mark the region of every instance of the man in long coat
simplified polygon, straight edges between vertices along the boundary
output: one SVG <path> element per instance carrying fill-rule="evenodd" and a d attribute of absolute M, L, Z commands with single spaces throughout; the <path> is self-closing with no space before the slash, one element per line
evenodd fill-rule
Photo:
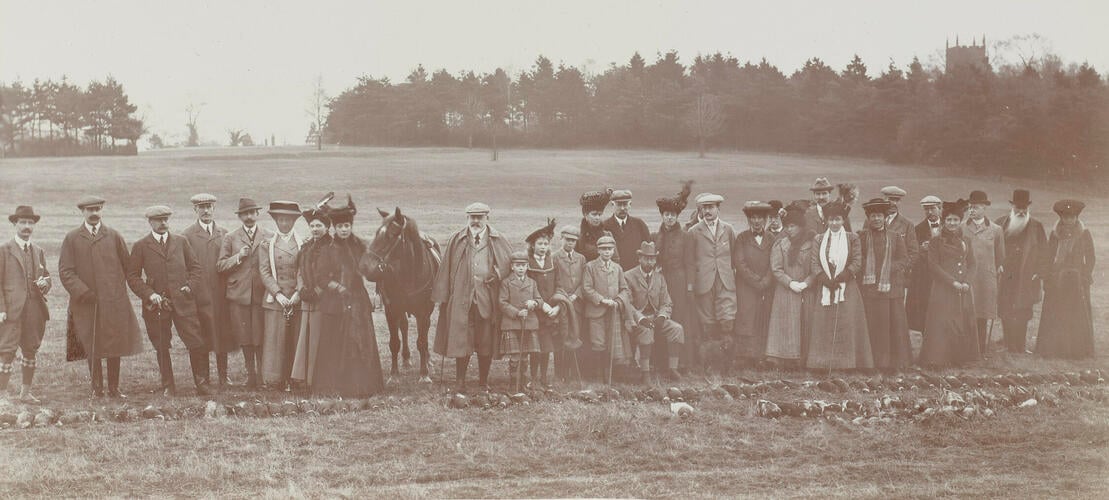
<path fill-rule="evenodd" d="M 767 231 L 768 217 L 776 212 L 770 204 L 759 201 L 749 201 L 743 206 L 743 211 L 748 220 L 748 229 L 738 235 L 732 248 L 732 259 L 735 270 L 737 305 L 735 328 L 738 357 L 750 365 L 761 363 L 764 358 L 775 282 L 770 267 L 770 253 L 776 238 Z"/>
<path fill-rule="evenodd" d="M 972 272 L 971 285 L 975 306 L 980 351 L 985 358 L 989 339 L 989 322 L 997 318 L 998 308 L 998 275 L 1002 273 L 1005 256 L 1004 238 L 1001 228 L 986 216 L 985 210 L 991 203 L 984 191 L 972 191 L 970 195 L 968 217 L 965 230 L 971 241 L 976 265 Z"/>
<path fill-rule="evenodd" d="M 443 261 L 436 276 L 432 292 L 432 301 L 439 304 L 439 319 L 437 324 L 434 350 L 442 356 L 455 358 L 457 382 L 460 390 L 464 389 L 467 369 L 471 355 L 477 352 L 479 365 L 479 385 L 484 388 L 488 386 L 488 376 L 493 356 L 497 352 L 495 342 L 499 337 L 498 319 L 500 315 L 497 309 L 499 282 L 510 275 L 511 269 L 511 243 L 488 223 L 489 206 L 483 203 L 473 203 L 467 207 L 468 225 L 454 234 L 447 243 Z"/>
<path fill-rule="evenodd" d="M 152 231 L 134 243 L 127 271 L 129 287 L 142 302 L 142 316 L 146 326 L 148 337 L 156 352 L 161 381 L 161 389 L 164 396 L 174 396 L 176 390 L 169 347 L 171 343 L 171 326 L 176 329 L 178 336 L 189 351 L 190 364 L 198 396 L 210 396 L 209 378 L 208 345 L 201 332 L 196 298 L 193 290 L 199 290 L 203 287 L 200 265 L 187 240 L 169 232 L 168 221 L 173 212 L 167 206 L 152 206 L 145 213 Z"/>
<path fill-rule="evenodd" d="M 50 275 L 46 269 L 44 252 L 42 248 L 31 242 L 30 238 L 40 217 L 30 206 L 19 206 L 9 219 L 17 231 L 14 238 L 0 245 L 0 402 L 5 398 L 7 386 L 13 371 L 16 351 L 20 351 L 22 383 L 19 400 L 25 403 L 40 403 L 39 399 L 32 394 L 31 390 L 37 362 L 37 354 L 43 338 L 49 314 L 46 299 L 52 284 Z"/>
<path fill-rule="evenodd" d="M 925 219 L 915 226 L 915 239 L 921 247 L 921 251 L 916 261 L 912 264 L 906 300 L 906 307 L 909 329 L 919 332 L 923 332 L 926 318 L 929 299 L 931 291 L 932 273 L 926 256 L 926 252 L 930 241 L 939 235 L 942 228 L 941 212 L 942 202 L 939 198 L 933 195 L 928 195 L 921 200 L 920 204 L 925 214 Z"/>
<path fill-rule="evenodd" d="M 261 349 L 264 333 L 264 313 L 263 302 L 267 293 L 259 272 L 259 254 L 262 242 L 273 238 L 273 231 L 257 226 L 257 218 L 261 208 L 253 199 L 241 198 L 236 213 L 243 225 L 225 235 L 216 269 L 225 277 L 227 285 L 226 294 L 231 322 L 236 339 L 241 347 L 248 376 L 247 388 L 258 388 L 261 363 Z"/>
<path fill-rule="evenodd" d="M 214 222 L 214 211 L 217 198 L 212 194 L 202 193 L 189 198 L 197 215 L 197 221 L 186 228 L 181 234 L 189 243 L 200 265 L 202 286 L 194 292 L 198 299 L 198 313 L 200 320 L 200 331 L 211 351 L 215 353 L 218 378 L 218 385 L 222 388 L 230 384 L 228 369 L 228 354 L 238 350 L 238 344 L 235 340 L 228 313 L 225 278 L 218 273 L 218 263 L 222 242 L 227 230 Z"/>
<path fill-rule="evenodd" d="M 632 199 L 632 192 L 628 190 L 614 190 L 611 196 L 611 201 L 614 207 L 614 212 L 612 216 L 605 220 L 602 226 L 604 230 L 609 232 L 616 241 L 616 256 L 628 256 L 622 260 L 617 259 L 623 270 L 627 271 L 638 266 L 638 261 L 634 258 L 642 243 L 651 239 L 651 233 L 645 222 L 641 219 L 630 215 L 629 211 Z"/>
<path fill-rule="evenodd" d="M 726 336 L 725 345 L 729 350 L 733 348 L 730 337 L 733 333 L 737 307 L 736 302 L 735 270 L 733 266 L 732 248 L 736 235 L 733 225 L 719 219 L 719 206 L 724 200 L 723 196 L 710 193 L 702 193 L 695 198 L 702 214 L 702 219 L 689 229 L 691 250 L 687 257 L 687 276 L 691 277 L 687 289 L 694 294 L 697 313 L 702 325 L 702 331 L 705 336 L 721 340 Z M 729 362 L 735 359 L 734 352 L 729 352 Z"/>
<path fill-rule="evenodd" d="M 71 326 L 88 360 L 93 393 L 97 397 L 104 395 L 101 359 L 107 359 L 108 396 L 115 398 L 124 398 L 119 389 L 120 369 L 120 357 L 142 353 L 142 340 L 137 319 L 131 304 L 126 282 L 126 270 L 130 257 L 126 243 L 118 232 L 102 223 L 101 211 L 105 203 L 103 198 L 88 196 L 76 203 L 84 218 L 82 225 L 70 231 L 62 242 L 58 267 L 60 281 L 69 294 L 69 315 L 72 321 Z"/>
<path fill-rule="evenodd" d="M 910 221 L 900 212 L 899 207 L 901 200 L 907 195 L 906 191 L 896 186 L 886 186 L 880 191 L 884 200 L 890 203 L 889 212 L 885 226 L 885 230 L 903 239 L 908 253 L 908 267 L 911 268 L 916 262 L 920 254 L 920 249 L 914 224 Z M 903 284 L 906 288 L 909 284 L 906 279 Z"/>
<path fill-rule="evenodd" d="M 1041 222 L 1030 215 L 1029 210 L 1031 203 L 1029 190 L 1016 189 L 1011 200 L 1011 213 L 998 219 L 996 223 L 1004 233 L 1005 259 L 1000 278 L 998 301 L 998 313 L 1002 321 L 1003 336 L 1006 347 L 1011 353 L 1025 353 L 1028 323 L 1032 319 L 1033 305 L 1041 300 L 1041 278 L 1044 274 L 1042 267 L 1045 256 L 1047 241 L 1046 232 Z"/>

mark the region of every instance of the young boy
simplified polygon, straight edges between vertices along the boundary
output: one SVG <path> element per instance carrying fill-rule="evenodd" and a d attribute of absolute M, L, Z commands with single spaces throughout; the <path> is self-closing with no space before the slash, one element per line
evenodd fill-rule
<path fill-rule="evenodd" d="M 536 353 L 540 351 L 538 332 L 539 324 L 538 317 L 533 311 L 541 307 L 548 308 L 540 296 L 536 282 L 527 276 L 529 258 L 527 253 L 522 250 L 511 253 L 510 260 L 513 273 L 511 277 L 501 282 L 499 298 L 500 309 L 503 315 L 501 323 L 501 354 L 513 357 L 519 363 L 523 362 L 525 354 Z M 515 375 L 518 390 L 522 372 L 521 366 Z"/>
<path fill-rule="evenodd" d="M 538 338 L 539 342 L 539 352 L 531 355 L 530 371 L 532 380 L 538 380 L 544 389 L 549 387 L 548 372 L 550 353 L 561 350 L 561 346 L 557 346 L 556 339 L 559 330 L 558 319 L 563 307 L 553 301 L 557 286 L 557 276 L 556 267 L 550 251 L 555 225 L 555 219 L 548 219 L 547 225 L 532 232 L 525 240 L 529 246 L 529 261 L 527 276 L 535 281 L 543 303 L 542 312 L 539 316 Z"/>
<path fill-rule="evenodd" d="M 580 376 L 576 350 L 582 346 L 581 335 L 582 320 L 584 313 L 584 305 L 582 283 L 586 261 L 586 257 L 575 250 L 580 237 L 580 228 L 570 225 L 565 225 L 561 228 L 562 248 L 554 252 L 552 256 L 555 265 L 556 283 L 556 290 L 551 303 L 560 306 L 558 322 L 558 338 L 555 351 L 555 369 L 557 374 L 565 380 Z"/>
<path fill-rule="evenodd" d="M 585 310 L 588 319 L 591 348 L 593 354 L 592 367 L 594 373 L 606 373 L 606 380 L 611 381 L 608 369 L 613 362 L 626 363 L 631 354 L 621 324 L 621 304 L 629 304 L 630 298 L 627 284 L 621 267 L 612 259 L 616 249 L 616 243 L 613 237 L 607 233 L 597 240 L 599 257 L 586 265 L 583 277 L 583 292 L 587 302 Z"/>

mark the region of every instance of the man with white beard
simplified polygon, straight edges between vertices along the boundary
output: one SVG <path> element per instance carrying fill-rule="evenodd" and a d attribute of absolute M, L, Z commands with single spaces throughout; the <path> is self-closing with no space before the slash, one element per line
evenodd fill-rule
<path fill-rule="evenodd" d="M 1032 317 L 1033 305 L 1041 300 L 1041 268 L 1046 248 L 1046 237 L 1043 225 L 1029 215 L 1030 195 L 1028 190 L 1016 189 L 1010 201 L 1011 213 L 996 220 L 1003 231 L 1006 253 L 999 284 L 998 313 L 1002 322 L 1004 344 L 1010 353 L 1025 353 L 1028 324 Z"/>

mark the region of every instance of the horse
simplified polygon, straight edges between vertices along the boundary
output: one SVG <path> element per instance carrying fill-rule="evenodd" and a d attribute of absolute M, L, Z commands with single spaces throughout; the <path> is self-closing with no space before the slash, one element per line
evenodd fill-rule
<path fill-rule="evenodd" d="M 369 280 L 375 282 L 383 303 L 390 336 L 390 349 L 392 358 L 391 375 L 398 375 L 398 354 L 402 354 L 405 368 L 410 366 L 410 354 L 408 338 L 408 317 L 414 317 L 417 329 L 417 349 L 420 355 L 420 382 L 430 382 L 429 365 L 428 336 L 434 304 L 431 299 L 432 286 L 441 262 L 440 247 L 434 239 L 420 232 L 415 221 L 401 212 L 398 206 L 392 214 L 379 209 L 382 223 L 359 264 L 359 271 Z"/>

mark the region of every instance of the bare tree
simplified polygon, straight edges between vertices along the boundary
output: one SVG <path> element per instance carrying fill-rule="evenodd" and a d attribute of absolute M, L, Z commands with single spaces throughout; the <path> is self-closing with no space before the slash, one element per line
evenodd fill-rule
<path fill-rule="evenodd" d="M 185 107 L 187 121 L 188 137 L 186 144 L 187 147 L 195 147 L 199 145 L 199 138 L 197 124 L 201 109 L 206 103 L 201 103 L 198 105 L 190 103 Z"/>
<path fill-rule="evenodd" d="M 237 130 L 228 130 L 229 138 L 229 145 L 233 147 L 239 146 L 242 144 L 244 137 L 244 132 L 241 128 Z"/>
<path fill-rule="evenodd" d="M 693 108 L 687 121 L 687 125 L 698 139 L 698 146 L 699 158 L 705 158 L 706 141 L 717 135 L 723 127 L 725 118 L 720 99 L 715 95 L 703 93 L 698 93 L 693 102 Z"/>
<path fill-rule="evenodd" d="M 330 101 L 330 97 L 328 96 L 323 84 L 322 75 L 318 75 L 313 85 L 313 90 L 309 104 L 306 112 L 312 118 L 314 127 L 317 150 L 322 150 L 322 140 L 324 124 L 326 120 L 326 108 Z"/>

